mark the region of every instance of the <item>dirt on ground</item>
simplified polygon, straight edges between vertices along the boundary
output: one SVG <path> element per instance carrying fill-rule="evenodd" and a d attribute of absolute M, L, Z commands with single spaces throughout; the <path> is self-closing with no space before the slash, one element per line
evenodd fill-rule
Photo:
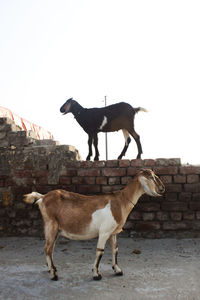
<path fill-rule="evenodd" d="M 59 300 L 70 299 L 113 299 L 134 300 L 157 299 L 172 300 L 176 299 L 185 300 L 196 300 L 200 299 L 200 239 L 160 239 L 156 240 L 144 239 L 118 238 L 119 253 L 118 258 L 118 262 L 124 273 L 122 277 L 115 276 L 112 269 L 111 256 L 109 245 L 105 248 L 105 253 L 101 261 L 100 268 L 102 275 L 102 281 L 93 281 L 91 271 L 95 256 L 96 240 L 86 241 L 71 241 L 58 238 L 55 248 L 54 261 L 58 271 L 59 281 L 52 281 L 47 270 L 44 253 L 44 239 L 25 237 L 5 237 L 0 239 L 0 300 L 30 300 L 35 299 L 48 300 L 55 299 Z"/>

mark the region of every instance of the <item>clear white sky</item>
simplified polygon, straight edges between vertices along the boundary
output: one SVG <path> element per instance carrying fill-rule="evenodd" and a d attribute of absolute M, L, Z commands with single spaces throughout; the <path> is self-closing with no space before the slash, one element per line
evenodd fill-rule
<path fill-rule="evenodd" d="M 71 115 L 62 116 L 59 111 L 60 106 L 71 96 L 86 107 L 100 107 L 104 105 L 104 96 L 107 96 L 108 104 L 124 101 L 135 107 L 141 106 L 149 109 L 148 113 L 139 113 L 135 120 L 135 129 L 140 135 L 144 153 L 142 158 L 175 157 L 180 157 L 183 162 L 199 164 L 200 160 L 199 116 L 200 98 L 200 0 L 60 0 L 0 0 L 0 105 L 8 108 L 28 120 L 42 126 L 53 133 L 55 138 L 63 143 L 76 146 L 84 160 L 88 151 L 86 134 Z M 122 132 L 108 134 L 110 159 L 117 158 L 123 148 L 124 140 Z M 129 146 L 126 158 L 135 158 L 137 153 L 134 141 Z M 99 143 L 100 159 L 105 159 L 104 144 L 104 134 L 101 133 Z"/>

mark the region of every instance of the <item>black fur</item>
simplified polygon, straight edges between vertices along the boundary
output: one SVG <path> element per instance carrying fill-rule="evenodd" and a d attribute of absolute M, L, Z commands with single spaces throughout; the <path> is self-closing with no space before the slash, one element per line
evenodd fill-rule
<path fill-rule="evenodd" d="M 94 160 L 99 160 L 98 143 L 98 139 L 97 134 L 100 132 L 110 132 L 117 131 L 121 129 L 124 129 L 128 131 L 136 141 L 138 149 L 138 153 L 137 158 L 141 158 L 142 149 L 139 136 L 134 129 L 134 117 L 136 113 L 141 109 L 139 108 L 133 108 L 129 103 L 122 102 L 105 107 L 99 108 L 89 108 L 91 109 L 84 108 L 76 101 L 71 98 L 64 103 L 60 109 L 60 112 L 65 114 L 71 112 L 74 116 L 77 121 L 84 130 L 88 135 L 89 139 L 88 138 L 89 152 L 87 159 L 89 161 L 92 154 L 92 142 L 95 148 L 96 154 Z M 131 140 L 132 139 L 128 138 L 128 143 L 124 147 L 118 159 L 121 159 L 125 154 Z M 102 125 L 106 116 L 106 123 L 103 127 Z"/>

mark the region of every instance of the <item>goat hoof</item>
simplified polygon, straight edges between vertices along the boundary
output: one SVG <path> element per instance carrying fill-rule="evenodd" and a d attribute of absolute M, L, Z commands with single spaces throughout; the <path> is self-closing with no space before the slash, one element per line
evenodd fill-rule
<path fill-rule="evenodd" d="M 94 161 L 99 161 L 99 159 L 100 158 L 96 157 L 95 156 Z"/>
<path fill-rule="evenodd" d="M 52 278 L 51 279 L 51 280 L 56 281 L 58 280 L 58 276 L 56 275 Z"/>
<path fill-rule="evenodd" d="M 102 279 L 102 278 L 101 274 L 96 275 L 98 276 L 93 276 L 93 280 L 97 281 Z"/>

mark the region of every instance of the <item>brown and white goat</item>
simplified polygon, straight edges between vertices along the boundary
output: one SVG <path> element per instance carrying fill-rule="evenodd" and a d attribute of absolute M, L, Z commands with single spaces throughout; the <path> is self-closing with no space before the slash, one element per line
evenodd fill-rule
<path fill-rule="evenodd" d="M 98 237 L 96 253 L 96 258 L 93 267 L 93 280 L 101 280 L 101 275 L 99 271 L 99 264 L 104 251 L 105 245 L 108 239 L 110 239 L 112 254 L 112 261 L 113 269 L 116 275 L 124 275 L 117 263 L 117 255 L 118 251 L 116 235 L 121 232 L 129 214 L 138 201 L 141 195 L 145 193 L 151 196 L 161 196 L 164 192 L 165 188 L 160 179 L 156 176 L 152 170 L 148 169 L 143 169 L 137 174 L 131 182 L 127 184 L 125 188 L 121 190 L 112 193 L 101 195 L 88 196 L 62 190 L 53 190 L 44 195 L 34 192 L 24 196 L 24 202 L 32 204 L 37 203 L 44 221 L 44 229 L 46 242 L 45 247 L 46 259 L 49 270 L 53 280 L 58 280 L 57 271 L 53 263 L 53 250 L 56 239 L 59 233 L 67 238 L 77 240 L 85 240 Z"/>

